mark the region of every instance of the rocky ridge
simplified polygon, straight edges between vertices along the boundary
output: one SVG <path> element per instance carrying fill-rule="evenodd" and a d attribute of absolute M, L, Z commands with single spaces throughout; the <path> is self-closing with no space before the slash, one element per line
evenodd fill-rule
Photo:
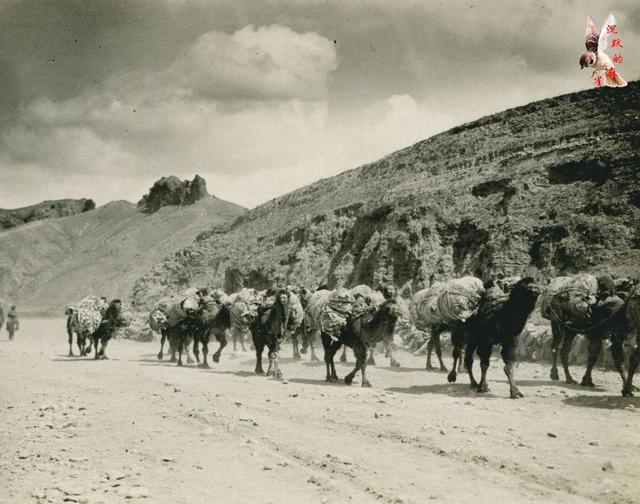
<path fill-rule="evenodd" d="M 608 271 L 614 274 L 637 274 L 640 251 L 640 83 L 633 82 L 623 89 L 597 89 L 560 96 L 502 112 L 452 129 L 366 165 L 304 187 L 255 208 L 235 221 L 202 233 L 193 244 L 164 259 L 136 282 L 130 294 L 135 308 L 144 309 L 159 297 L 189 285 L 221 286 L 230 293 L 246 286 L 261 288 L 284 281 L 313 287 L 326 282 L 330 287 L 392 282 L 406 295 L 434 281 L 466 274 L 486 277 L 531 273 L 543 278 L 580 271 Z"/>

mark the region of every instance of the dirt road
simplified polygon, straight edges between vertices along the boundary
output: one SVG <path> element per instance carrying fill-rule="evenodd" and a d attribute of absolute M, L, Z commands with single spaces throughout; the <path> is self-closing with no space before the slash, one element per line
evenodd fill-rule
<path fill-rule="evenodd" d="M 66 357 L 66 337 L 63 320 L 24 319 L 16 340 L 8 343 L 4 330 L 0 338 L 0 503 L 46 502 L 263 503 L 305 502 L 472 503 L 506 502 L 531 503 L 640 502 L 640 400 L 620 398 L 620 381 L 614 373 L 597 370 L 593 378 L 601 387 L 592 390 L 548 382 L 548 369 L 538 364 L 521 364 L 517 374 L 525 398 L 511 401 L 500 362 L 494 360 L 490 373 L 491 394 L 481 395 L 470 391 L 465 376 L 451 386 L 443 374 L 423 370 L 424 359 L 399 353 L 403 368 L 391 369 L 380 354 L 379 365 L 369 371 L 373 389 L 325 384 L 323 364 L 282 360 L 288 384 L 254 375 L 252 353 L 225 351 L 221 363 L 206 371 L 192 366 L 182 368 L 156 359 L 158 344 L 117 340 L 112 343 L 108 362 Z M 348 373 L 346 365 L 339 365 L 339 375 Z M 292 355 L 287 343 L 282 354 Z"/>

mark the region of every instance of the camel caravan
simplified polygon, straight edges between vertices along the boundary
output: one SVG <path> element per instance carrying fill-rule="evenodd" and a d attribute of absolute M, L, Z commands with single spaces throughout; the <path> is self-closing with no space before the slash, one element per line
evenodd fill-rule
<path fill-rule="evenodd" d="M 215 339 L 219 346 L 210 357 L 217 364 L 230 336 L 234 351 L 240 348 L 245 352 L 249 335 L 256 356 L 255 373 L 285 380 L 279 359 L 283 342 L 291 340 L 294 360 L 308 352 L 311 360 L 319 360 L 315 350 L 322 344 L 327 382 L 339 382 L 334 361 L 336 354 L 343 349 L 340 360 L 346 361 L 346 348 L 350 347 L 355 357 L 355 367 L 342 379 L 349 385 L 360 372 L 362 388 L 371 386 L 367 376 L 367 365 L 375 364 L 374 349 L 381 348 L 392 367 L 401 366 L 393 355 L 394 338 L 399 332 L 410 330 L 425 336 L 426 369 L 433 369 L 431 354 L 435 351 L 440 371 L 448 371 L 447 380 L 454 383 L 460 370 L 466 370 L 471 388 L 481 393 L 488 391 L 487 374 L 494 345 L 499 347 L 512 399 L 522 397 L 515 380 L 518 340 L 536 307 L 551 324 L 552 380 L 559 381 L 557 362 L 559 355 L 566 383 L 576 383 L 569 370 L 569 354 L 574 338 L 580 334 L 586 338 L 588 349 L 587 368 L 579 385 L 593 387 L 592 371 L 608 339 L 614 365 L 622 380 L 622 396 L 633 396 L 633 377 L 640 361 L 640 283 L 626 279 L 615 280 L 607 275 L 578 274 L 554 278 L 545 286 L 530 277 L 483 281 L 471 276 L 433 283 L 430 287 L 415 292 L 409 300 L 403 299 L 393 286 L 381 285 L 374 289 L 366 285 L 329 289 L 325 284 L 313 290 L 289 285 L 260 291 L 248 287 L 229 295 L 220 289 L 190 288 L 180 294 L 159 300 L 148 315 L 148 326 L 161 337 L 158 359 L 164 359 L 166 344 L 171 358 L 179 366 L 196 361 L 200 367 L 209 367 L 209 344 Z M 107 359 L 106 348 L 118 329 L 128 324 L 120 301 L 90 296 L 67 308 L 68 355 L 73 356 L 73 337 L 75 333 L 80 356 L 88 355 L 93 350 L 95 359 Z M 450 370 L 444 363 L 440 338 L 444 332 L 450 334 L 453 360 Z M 635 347 L 626 362 L 623 344 L 630 339 Z M 479 382 L 472 369 L 476 354 L 480 363 Z M 266 348 L 268 364 L 266 372 L 263 367 L 263 355 Z"/>

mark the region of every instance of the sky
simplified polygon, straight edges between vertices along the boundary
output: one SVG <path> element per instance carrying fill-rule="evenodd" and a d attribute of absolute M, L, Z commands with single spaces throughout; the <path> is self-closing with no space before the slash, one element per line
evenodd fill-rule
<path fill-rule="evenodd" d="M 210 193 L 250 208 L 313 181 L 353 168 L 462 123 L 532 101 L 593 87 L 589 71 L 579 69 L 587 15 L 593 14 L 599 24 L 613 11 L 624 47 L 619 72 L 627 81 L 640 78 L 640 4 L 637 0 L 601 1 L 393 0 L 306 1 L 300 0 L 221 1 L 179 0 L 0 0 L 0 208 L 15 208 L 48 199 L 88 197 L 100 204 L 122 199 L 136 202 L 160 176 L 205 177 Z"/>

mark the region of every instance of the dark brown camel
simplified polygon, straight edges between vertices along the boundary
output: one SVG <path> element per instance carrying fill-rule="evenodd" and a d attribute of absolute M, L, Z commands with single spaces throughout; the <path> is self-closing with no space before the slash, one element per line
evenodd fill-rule
<path fill-rule="evenodd" d="M 486 377 L 490 362 L 493 345 L 500 344 L 505 373 L 509 382 L 511 398 L 524 397 L 515 384 L 516 348 L 517 337 L 522 331 L 529 317 L 535 306 L 540 290 L 532 278 L 526 277 L 516 283 L 507 298 L 492 299 L 486 292 L 483 296 L 477 313 L 464 322 L 460 328 L 466 332 L 467 341 L 465 351 L 465 367 L 469 375 L 471 387 L 482 393 L 489 391 Z M 473 355 L 476 349 L 480 358 L 481 370 L 481 378 L 479 384 L 474 378 L 472 369 L 473 361 Z"/>
<path fill-rule="evenodd" d="M 261 306 L 258 312 L 258 316 L 251 326 L 251 331 L 253 343 L 256 353 L 256 365 L 255 370 L 256 374 L 265 375 L 262 365 L 262 356 L 265 346 L 268 350 L 269 366 L 266 375 L 278 378 L 282 378 L 282 372 L 279 366 L 279 355 L 281 343 L 284 338 L 289 316 L 288 297 L 287 291 L 283 289 L 276 292 L 275 301 L 272 306 Z"/>
<path fill-rule="evenodd" d="M 202 309 L 198 317 L 198 322 L 194 333 L 193 350 L 196 360 L 200 365 L 200 367 L 208 368 L 208 347 L 211 335 L 213 335 L 219 343 L 218 349 L 212 356 L 212 360 L 217 363 L 220 359 L 221 352 L 227 345 L 227 335 L 231 325 L 230 307 L 226 305 L 219 306 L 217 303 L 207 303 Z M 198 344 L 202 344 L 203 359 L 200 364 Z"/>
<path fill-rule="evenodd" d="M 356 364 L 353 370 L 344 377 L 345 384 L 350 385 L 359 370 L 362 374 L 362 387 L 370 387 L 371 385 L 366 376 L 367 356 L 369 349 L 393 335 L 396 323 L 400 314 L 396 301 L 392 298 L 387 300 L 375 310 L 349 316 L 339 335 L 331 335 L 322 330 L 321 337 L 324 349 L 324 357 L 326 368 L 326 381 L 336 383 L 339 379 L 336 372 L 334 361 L 335 355 L 342 345 L 349 346 L 354 352 L 356 359 Z"/>
<path fill-rule="evenodd" d="M 127 322 L 122 316 L 122 302 L 118 299 L 113 299 L 109 305 L 98 327 L 91 337 L 95 352 L 94 359 L 107 359 L 106 350 L 108 344 L 118 328 L 126 326 Z M 100 343 L 100 349 L 97 348 Z"/>

